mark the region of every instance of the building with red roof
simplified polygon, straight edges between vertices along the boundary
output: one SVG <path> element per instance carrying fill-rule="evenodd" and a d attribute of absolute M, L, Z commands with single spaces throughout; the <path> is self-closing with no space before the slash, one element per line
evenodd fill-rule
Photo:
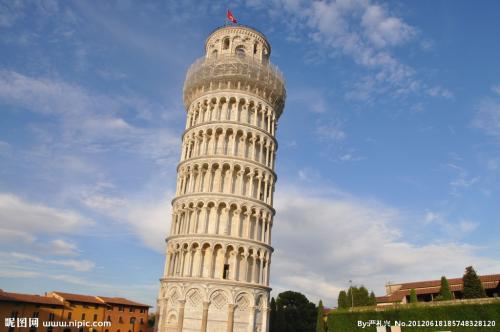
<path fill-rule="evenodd" d="M 410 291 L 414 288 L 419 302 L 431 302 L 440 292 L 441 280 L 430 280 L 428 281 L 423 281 L 395 284 L 386 284 L 386 296 L 376 297 L 377 305 L 388 305 L 400 303 L 409 303 Z M 495 274 L 493 275 L 485 275 L 479 277 L 488 297 L 496 297 L 500 296 L 500 274 Z M 463 283 L 462 278 L 453 278 L 448 280 L 450 289 L 456 299 L 460 299 L 463 298 Z"/>

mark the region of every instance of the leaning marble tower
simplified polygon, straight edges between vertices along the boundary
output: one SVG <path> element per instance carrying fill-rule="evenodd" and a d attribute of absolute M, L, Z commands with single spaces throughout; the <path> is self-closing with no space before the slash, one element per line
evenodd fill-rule
<path fill-rule="evenodd" d="M 220 27 L 210 34 L 205 43 L 205 56 L 196 61 L 188 70 L 183 91 L 183 97 L 187 115 L 186 127 L 182 137 L 182 154 L 177 170 L 177 182 L 176 195 L 172 202 L 172 218 L 170 235 L 167 239 L 166 262 L 157 304 L 159 316 L 157 327 L 159 332 L 199 331 L 204 332 L 267 332 L 269 324 L 269 277 L 272 251 L 271 236 L 274 215 L 273 196 L 276 180 L 274 165 L 277 148 L 275 136 L 278 120 L 283 110 L 286 95 L 283 76 L 279 70 L 269 62 L 271 47 L 265 36 L 253 28 L 238 25 Z"/>

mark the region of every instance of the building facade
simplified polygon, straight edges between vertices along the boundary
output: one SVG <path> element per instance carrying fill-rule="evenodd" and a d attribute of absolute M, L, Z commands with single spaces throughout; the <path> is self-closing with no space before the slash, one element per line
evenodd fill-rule
<path fill-rule="evenodd" d="M 417 296 L 418 302 L 431 302 L 440 294 L 441 282 L 440 280 L 429 280 L 427 281 L 423 281 L 395 284 L 386 284 L 386 296 L 377 297 L 376 300 L 378 306 L 397 304 L 404 304 L 410 302 L 410 293 L 413 288 Z M 479 276 L 487 297 L 500 297 L 500 274 L 495 274 L 493 275 L 489 275 Z M 448 280 L 449 286 L 455 300 L 456 299 L 463 299 L 463 278 L 453 278 Z"/>
<path fill-rule="evenodd" d="M 7 323 L 7 319 L 14 319 L 14 326 L 0 325 L 0 332 L 19 332 L 23 331 L 36 332 L 148 332 L 148 311 L 150 306 L 119 297 L 109 297 L 85 295 L 60 292 L 50 292 L 43 296 L 0 291 L 0 320 Z M 18 319 L 28 319 L 38 318 L 38 326 L 20 326 Z M 88 322 L 94 326 L 77 327 L 75 322 Z M 48 326 L 44 326 L 44 322 L 51 322 Z"/>
<path fill-rule="evenodd" d="M 205 43 L 205 56 L 195 62 L 188 71 L 183 91 L 184 101 L 187 113 L 186 127 L 182 139 L 181 159 L 177 169 L 177 182 L 176 195 L 172 202 L 172 218 L 170 235 L 167 239 L 166 262 L 157 303 L 159 317 L 156 328 L 162 332 L 200 331 L 205 332 L 239 332 L 268 331 L 269 307 L 269 276 L 272 251 L 271 236 L 274 215 L 273 196 L 276 179 L 274 167 L 277 144 L 275 137 L 278 119 L 283 111 L 286 93 L 283 76 L 279 70 L 269 62 L 271 47 L 265 36 L 254 29 L 239 25 L 220 27 L 210 34 Z"/>

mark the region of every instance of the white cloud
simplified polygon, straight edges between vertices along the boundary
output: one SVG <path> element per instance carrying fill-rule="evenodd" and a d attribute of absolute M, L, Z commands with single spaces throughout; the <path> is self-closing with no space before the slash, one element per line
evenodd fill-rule
<path fill-rule="evenodd" d="M 344 140 L 346 138 L 346 134 L 342 127 L 344 126 L 339 121 L 335 121 L 333 122 L 318 125 L 316 129 L 316 133 L 319 137 L 321 139 L 340 141 Z"/>
<path fill-rule="evenodd" d="M 486 134 L 493 136 L 500 136 L 500 102 L 492 99 L 485 99 L 476 107 L 476 111 L 474 119 L 472 123 L 474 127 L 478 128 Z"/>
<path fill-rule="evenodd" d="M 24 16 L 23 12 L 24 8 L 24 3 L 21 1 L 7 1 L 5 2 L 0 2 L 0 27 L 6 28 L 11 26 L 19 19 Z"/>
<path fill-rule="evenodd" d="M 427 94 L 433 97 L 441 97 L 445 98 L 450 99 L 454 97 L 454 94 L 448 89 L 444 88 L 440 86 L 435 86 L 427 89 Z"/>
<path fill-rule="evenodd" d="M 313 51 L 320 55 L 327 52 L 329 56 L 337 56 L 342 55 L 350 58 L 357 64 L 369 70 L 369 74 L 357 79 L 346 94 L 347 98 L 360 100 L 371 103 L 376 100 L 374 96 L 390 94 L 394 98 L 417 92 L 425 93 L 426 86 L 418 76 L 415 69 L 404 63 L 393 54 L 392 49 L 417 39 L 419 32 L 417 28 L 412 26 L 403 19 L 391 12 L 389 6 L 377 4 L 369 0 L 359 0 L 307 1 L 294 1 L 276 0 L 267 2 L 267 8 L 271 18 L 285 22 L 290 34 L 294 36 L 305 35 L 317 44 Z M 427 93 L 429 96 L 450 98 L 454 95 L 447 88 L 440 88 L 438 92 L 434 89 Z M 259 8 L 265 8 L 265 2 L 259 1 L 253 1 L 248 5 Z M 423 48 L 428 49 L 432 43 L 428 41 L 424 41 Z M 308 58 L 318 58 L 318 56 L 308 52 Z"/>
<path fill-rule="evenodd" d="M 500 85 L 495 85 L 491 87 L 491 89 L 495 94 L 500 95 Z"/>
<path fill-rule="evenodd" d="M 56 147 L 71 146 L 72 150 L 76 148 L 94 152 L 101 151 L 119 150 L 132 152 L 146 157 L 158 162 L 171 162 L 177 154 L 178 146 L 177 135 L 173 135 L 172 131 L 165 126 L 159 128 L 157 119 L 151 119 L 147 127 L 140 127 L 132 124 L 133 116 L 128 115 L 126 120 L 125 115 L 133 111 L 135 118 L 144 118 L 146 113 L 159 115 L 166 112 L 163 107 L 134 96 L 110 96 L 91 92 L 78 85 L 71 84 L 61 80 L 42 77 L 31 77 L 12 71 L 0 70 L 0 103 L 17 106 L 33 112 L 56 117 L 56 132 L 52 127 L 44 132 L 47 140 L 57 142 Z"/>
<path fill-rule="evenodd" d="M 12 266 L 29 266 L 30 269 L 36 270 L 37 268 L 41 270 L 49 268 L 49 266 L 59 266 L 72 269 L 79 272 L 86 272 L 91 270 L 96 266 L 92 261 L 84 259 L 85 260 L 65 259 L 50 259 L 42 258 L 38 256 L 30 254 L 15 252 L 0 252 L 0 256 L 3 262 L 0 266 L 4 269 L 8 270 Z M 27 264 L 29 261 L 29 265 Z"/>
<path fill-rule="evenodd" d="M 168 198 L 174 196 L 170 193 L 164 193 L 158 197 L 144 196 L 146 197 L 136 197 L 128 199 L 114 197 L 97 192 L 86 193 L 87 196 L 82 199 L 86 206 L 98 212 L 111 218 L 115 221 L 126 225 L 137 235 L 146 246 L 158 252 L 164 252 L 165 248 L 165 239 L 168 234 L 171 220 L 171 206 Z"/>
<path fill-rule="evenodd" d="M 324 192 L 310 191 L 293 187 L 281 188 L 276 195 L 277 214 L 272 234 L 275 251 L 273 256 L 271 278 L 275 292 L 292 289 L 303 292 L 316 303 L 321 298 L 330 306 L 335 305 L 339 289 L 348 287 L 348 280 L 352 280 L 356 284 L 363 284 L 370 289 L 374 289 L 377 295 L 383 295 L 385 283 L 389 281 L 398 282 L 439 278 L 442 274 L 451 277 L 460 276 L 465 266 L 472 265 L 481 273 L 494 273 L 494 267 L 499 265 L 500 261 L 480 256 L 478 247 L 445 239 L 438 242 L 417 243 L 412 240 L 422 234 L 405 234 L 403 230 L 406 222 L 413 223 L 398 210 L 370 200 L 362 200 L 342 194 L 331 196 Z M 476 226 L 466 221 L 459 226 L 464 230 L 471 230 Z M 429 219 L 435 218 L 428 214 Z"/>
<path fill-rule="evenodd" d="M 439 233 L 451 240 L 456 240 L 461 239 L 469 235 L 478 228 L 480 224 L 476 222 L 468 220 L 460 220 L 450 221 L 446 216 L 441 213 L 432 211 L 427 211 L 424 217 L 423 225 L 428 226 L 435 229 L 435 234 Z"/>
<path fill-rule="evenodd" d="M 67 255 L 74 255 L 78 253 L 79 251 L 77 247 L 74 243 L 71 243 L 61 239 L 56 239 L 50 242 L 49 251 L 50 252 L 56 255 L 66 256 Z"/>
<path fill-rule="evenodd" d="M 87 227 L 93 223 L 90 220 L 73 211 L 62 209 L 58 209 L 35 203 L 29 202 L 17 196 L 6 193 L 0 193 L 0 230 L 2 230 L 4 235 L 10 235 L 18 236 L 25 239 L 29 239 L 38 234 L 67 234 L 81 228 Z"/>
<path fill-rule="evenodd" d="M 366 9 L 364 15 L 363 13 L 361 24 L 365 29 L 365 33 L 370 41 L 377 47 L 383 47 L 403 44 L 409 40 L 416 34 L 415 29 L 396 17 L 389 17 L 385 9 L 378 5 L 369 5 Z"/>

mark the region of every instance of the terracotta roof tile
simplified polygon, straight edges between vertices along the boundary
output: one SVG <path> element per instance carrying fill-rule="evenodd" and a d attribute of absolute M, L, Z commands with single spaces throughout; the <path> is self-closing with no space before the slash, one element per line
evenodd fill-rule
<path fill-rule="evenodd" d="M 102 300 L 104 302 L 112 304 L 119 304 L 124 305 L 142 307 L 146 307 L 148 308 L 152 306 L 150 306 L 146 304 L 143 304 L 129 300 L 125 298 L 117 297 L 110 297 L 98 296 L 98 298 Z"/>
<path fill-rule="evenodd" d="M 67 293 L 56 291 L 55 291 L 51 293 L 53 293 L 58 295 L 67 301 L 72 302 L 89 303 L 93 304 L 104 305 L 104 302 L 98 299 L 97 297 L 88 295 L 83 295 L 77 294 Z"/>
<path fill-rule="evenodd" d="M 411 289 L 415 289 L 416 295 L 427 294 L 435 294 L 440 292 L 440 280 L 429 280 L 431 281 L 426 281 L 406 283 L 401 284 L 401 288 L 398 290 L 387 296 L 376 297 L 377 303 L 399 302 L 406 296 L 410 294 Z M 497 288 L 500 282 L 500 274 L 496 274 L 494 275 L 479 276 L 485 289 L 492 289 Z M 448 279 L 451 291 L 462 291 L 463 289 L 462 278 L 455 278 L 451 279 Z"/>
<path fill-rule="evenodd" d="M 429 281 L 425 281 L 406 283 L 401 284 L 401 289 L 405 289 L 433 287 L 440 287 L 440 280 L 431 280 Z M 490 275 L 480 276 L 480 279 L 483 283 L 488 282 L 497 282 L 497 285 L 500 280 L 500 274 Z M 450 286 L 453 285 L 462 284 L 462 278 L 453 278 L 448 280 Z"/>
<path fill-rule="evenodd" d="M 63 306 L 63 303 L 55 298 L 46 296 L 35 295 L 27 294 L 15 293 L 5 292 L 0 290 L 0 301 L 7 302 L 24 302 L 40 304 Z"/>

